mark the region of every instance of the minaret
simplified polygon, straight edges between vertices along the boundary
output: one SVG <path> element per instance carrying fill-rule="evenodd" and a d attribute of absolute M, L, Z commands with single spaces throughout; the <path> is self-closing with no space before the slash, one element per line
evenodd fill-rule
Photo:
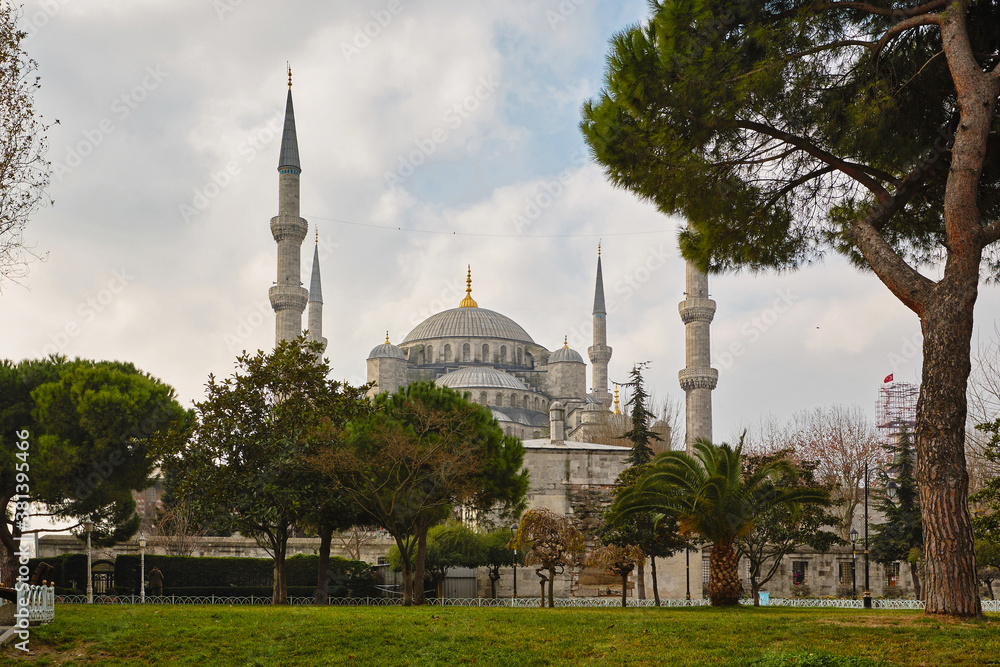
<path fill-rule="evenodd" d="M 606 318 L 606 311 L 601 260 L 601 251 L 599 243 L 597 270 L 593 316 L 593 335 L 594 345 L 588 348 L 588 354 L 592 364 L 592 394 L 604 404 L 606 408 L 610 408 L 613 399 L 608 389 L 608 364 L 612 355 L 612 348 L 607 345 Z"/>
<path fill-rule="evenodd" d="M 708 277 L 689 261 L 686 265 L 686 299 L 679 304 L 679 312 L 686 329 L 686 368 L 679 372 L 680 387 L 686 392 L 686 450 L 690 455 L 694 441 L 700 439 L 712 440 L 712 411 L 711 392 L 717 385 L 718 371 L 710 366 L 710 325 L 716 310 L 716 303 L 708 297 Z"/>
<path fill-rule="evenodd" d="M 278 165 L 279 179 L 279 196 L 278 215 L 271 219 L 270 226 L 273 237 L 277 245 L 277 281 L 269 290 L 270 302 L 276 314 L 276 345 L 283 340 L 296 339 L 302 333 L 302 318 L 309 294 L 301 284 L 301 246 L 308 229 L 306 221 L 299 216 L 299 181 L 300 169 L 291 91 L 291 71 L 289 67 L 288 74 L 288 89 L 284 125 Z"/>
<path fill-rule="evenodd" d="M 319 236 L 317 230 L 312 267 L 308 301 L 308 340 L 321 342 L 325 352 L 328 340 L 322 336 L 322 319 L 323 305 L 318 248 Z"/>

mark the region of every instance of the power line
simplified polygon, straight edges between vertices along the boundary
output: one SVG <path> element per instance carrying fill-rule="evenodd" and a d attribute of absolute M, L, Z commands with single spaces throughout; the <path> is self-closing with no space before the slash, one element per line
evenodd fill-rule
<path fill-rule="evenodd" d="M 501 238 L 595 238 L 615 236 L 635 235 L 658 234 L 670 232 L 671 229 L 650 230 L 627 232 L 608 232 L 587 234 L 495 234 L 434 230 L 395 227 L 313 216 L 306 216 L 306 219 L 328 221 L 348 225 L 393 231 L 454 236 L 463 236 Z"/>

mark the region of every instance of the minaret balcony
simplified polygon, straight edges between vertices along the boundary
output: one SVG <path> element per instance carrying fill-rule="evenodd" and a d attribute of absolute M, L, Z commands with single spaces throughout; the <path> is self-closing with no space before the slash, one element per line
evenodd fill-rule
<path fill-rule="evenodd" d="M 308 231 L 308 224 L 306 220 L 300 217 L 282 216 L 274 216 L 270 222 L 270 227 L 274 241 L 279 242 L 288 239 L 298 243 L 302 243 Z"/>
<path fill-rule="evenodd" d="M 714 319 L 714 315 L 716 311 L 716 302 L 710 299 L 696 298 L 688 298 L 678 304 L 680 316 L 684 324 L 688 324 L 694 322 L 710 322 Z"/>
<path fill-rule="evenodd" d="M 708 389 L 713 390 L 716 388 L 718 380 L 718 370 L 713 368 L 695 368 L 691 369 L 682 369 L 678 375 L 681 388 L 685 391 L 696 389 Z"/>
<path fill-rule="evenodd" d="M 308 291 L 304 288 L 300 286 L 286 285 L 273 285 L 269 290 L 269 297 L 273 310 L 276 312 L 283 310 L 293 310 L 300 313 L 305 310 L 308 298 Z"/>

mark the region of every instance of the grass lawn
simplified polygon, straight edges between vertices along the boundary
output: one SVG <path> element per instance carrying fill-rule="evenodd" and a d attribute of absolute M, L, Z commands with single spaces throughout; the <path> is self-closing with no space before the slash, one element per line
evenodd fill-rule
<path fill-rule="evenodd" d="M 32 630 L 29 655 L 8 644 L 0 653 L 1 664 L 72 665 L 511 665 L 734 665 L 811 667 L 889 665 L 1000 665 L 1000 620 L 953 622 L 929 617 L 921 612 L 785 608 L 589 609 L 397 608 L 177 606 L 113 606 L 57 605 L 55 623 Z"/>

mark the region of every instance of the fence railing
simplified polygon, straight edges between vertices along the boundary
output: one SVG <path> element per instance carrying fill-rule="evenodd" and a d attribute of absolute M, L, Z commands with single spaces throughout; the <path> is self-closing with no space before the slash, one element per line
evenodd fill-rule
<path fill-rule="evenodd" d="M 144 604 L 251 605 L 271 605 L 271 598 L 260 596 L 146 596 Z M 486 607 L 509 607 L 528 608 L 541 606 L 538 597 L 520 597 L 515 599 L 509 598 L 431 598 L 426 601 L 429 606 Z M 53 589 L 39 586 L 33 594 L 32 611 L 37 620 L 52 621 L 55 604 L 86 604 L 86 596 L 55 596 Z M 863 601 L 859 599 L 769 598 L 765 606 L 842 608 L 863 609 Z M 329 606 L 402 606 L 402 598 L 365 597 L 345 598 L 329 598 Z M 555 598 L 555 607 L 620 607 L 620 598 L 614 597 L 578 598 Z M 872 608 L 879 609 L 917 610 L 925 608 L 921 600 L 876 598 L 872 600 Z M 98 595 L 94 597 L 94 604 L 138 605 L 142 602 L 139 596 L 116 596 Z M 661 599 L 660 607 L 709 606 L 709 599 Z M 1000 612 L 1000 600 L 982 600 L 983 612 Z M 653 607 L 655 603 L 653 599 L 628 599 L 628 607 Z M 289 597 L 289 605 L 312 605 L 315 600 L 311 597 Z M 743 605 L 752 605 L 752 599 L 741 599 Z"/>
<path fill-rule="evenodd" d="M 26 592 L 17 590 L 18 604 L 4 600 L 0 601 L 0 605 L 13 605 L 15 615 L 19 609 L 27 608 L 27 621 L 32 624 L 49 623 L 54 620 L 56 598 L 54 586 L 36 585 L 29 585 Z"/>

